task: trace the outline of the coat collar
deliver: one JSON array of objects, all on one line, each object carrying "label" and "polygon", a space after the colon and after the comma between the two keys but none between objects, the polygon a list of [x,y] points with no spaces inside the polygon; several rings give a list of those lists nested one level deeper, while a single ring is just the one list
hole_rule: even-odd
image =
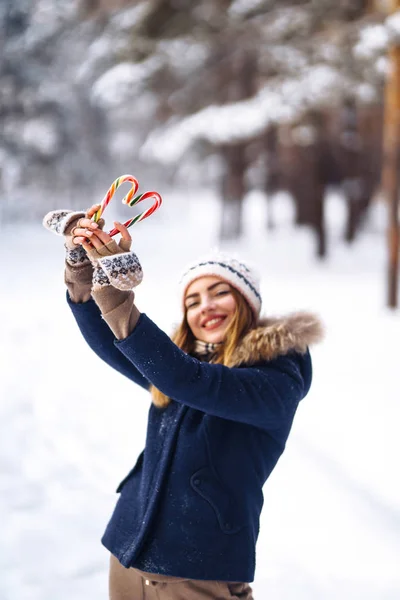
[{"label": "coat collar", "polygon": [[246,334],[232,355],[229,366],[234,367],[245,364],[251,365],[261,361],[270,360],[293,351],[303,354],[307,351],[308,346],[322,341],[324,334],[324,329],[322,323],[316,315],[306,312],[298,312],[282,317],[261,319],[256,327]]}]

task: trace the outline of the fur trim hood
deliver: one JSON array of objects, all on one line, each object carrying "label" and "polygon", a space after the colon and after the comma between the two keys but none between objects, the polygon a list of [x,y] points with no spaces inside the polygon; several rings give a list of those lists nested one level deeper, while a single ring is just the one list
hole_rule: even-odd
[{"label": "fur trim hood", "polygon": [[270,360],[293,351],[304,354],[310,346],[323,340],[324,330],[322,323],[316,315],[306,312],[298,312],[282,317],[261,319],[256,327],[246,334],[232,356],[229,366],[236,367],[244,364],[251,365],[261,361]]}]

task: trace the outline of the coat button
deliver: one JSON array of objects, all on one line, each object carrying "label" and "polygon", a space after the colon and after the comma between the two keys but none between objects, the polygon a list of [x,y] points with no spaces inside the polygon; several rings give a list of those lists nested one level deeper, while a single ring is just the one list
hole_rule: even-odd
[{"label": "coat button", "polygon": [[193,484],[197,487],[201,485],[201,480],[199,478],[196,478],[193,480]]},{"label": "coat button", "polygon": [[148,587],[150,585],[150,581],[147,579],[146,578],[145,583]]}]

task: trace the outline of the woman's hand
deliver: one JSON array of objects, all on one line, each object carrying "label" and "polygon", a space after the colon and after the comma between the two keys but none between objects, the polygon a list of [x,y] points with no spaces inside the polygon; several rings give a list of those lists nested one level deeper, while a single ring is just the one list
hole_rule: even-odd
[{"label": "woman's hand", "polygon": [[94,205],[87,211],[75,211],[67,209],[57,209],[46,214],[43,219],[43,226],[51,232],[59,236],[63,237],[66,251],[66,263],[72,267],[83,266],[89,263],[89,258],[81,243],[84,239],[85,232],[90,232],[87,237],[90,238],[91,232],[104,227],[104,220],[100,219],[98,223],[94,223],[91,219],[101,205]]},{"label": "woman's hand", "polygon": [[[75,240],[82,240],[77,243],[81,243],[90,258],[95,261],[100,258],[107,256],[128,252],[130,251],[132,240],[131,236],[127,228],[119,222],[114,222],[115,227],[121,234],[121,239],[119,244],[108,234],[99,228],[88,228],[84,230],[82,237],[75,238]],[[81,232],[77,228],[76,233]],[[82,220],[82,225],[84,224],[85,220]]]},{"label": "woman's hand", "polygon": [[121,241],[118,243],[107,233],[99,229],[92,231],[86,230],[84,235],[89,237],[90,243],[85,239],[81,244],[94,266],[93,279],[93,286],[92,290],[96,292],[107,286],[112,286],[120,290],[127,291],[139,285],[143,277],[143,272],[139,260],[135,253],[130,251],[132,240],[127,228],[119,222],[114,223],[116,228],[121,234]]},{"label": "woman's hand", "polygon": [[98,224],[91,219],[99,209],[101,205],[97,204],[89,208],[86,212],[85,216],[78,219],[77,223],[71,223],[71,225],[66,232],[65,235],[71,237],[72,245],[78,245],[84,242],[88,245],[86,240],[90,239],[95,231],[101,230],[104,225],[104,220],[101,219]]}]

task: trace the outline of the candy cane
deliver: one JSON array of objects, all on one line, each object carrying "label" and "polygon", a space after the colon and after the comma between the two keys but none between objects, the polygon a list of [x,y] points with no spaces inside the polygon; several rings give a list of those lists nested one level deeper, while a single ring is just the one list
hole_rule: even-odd
[{"label": "candy cane", "polygon": [[[124,223],[127,228],[141,221],[148,217],[158,209],[162,202],[161,196],[156,192],[147,192],[134,197],[139,187],[138,181],[131,175],[123,175],[115,180],[107,192],[101,203],[100,209],[94,214],[93,221],[98,222],[114,195],[119,186],[125,183],[131,183],[131,190],[126,194],[122,200],[123,203],[132,207],[136,204],[146,199],[153,198],[154,202],[152,206],[138,215]],[[111,236],[116,236],[119,232],[115,227],[109,234]]]},{"label": "candy cane", "polygon": [[[124,225],[128,228],[133,225],[145,219],[154,213],[158,209],[162,202],[161,196],[157,192],[151,191],[153,192],[147,192],[139,195],[129,202],[129,206],[133,206],[138,203],[142,201],[153,197],[155,201],[152,206],[143,212],[131,219],[125,222]],[[115,228],[108,234],[112,237],[120,232]]]},{"label": "candy cane", "polygon": [[139,187],[138,181],[131,175],[123,175],[115,180],[110,187],[106,194],[101,203],[100,209],[96,212],[93,218],[94,222],[98,222],[102,215],[105,209],[110,202],[119,186],[127,182],[131,182],[132,184],[131,189],[128,193],[123,199],[122,202],[128,204],[131,200],[134,195],[137,191]]}]

